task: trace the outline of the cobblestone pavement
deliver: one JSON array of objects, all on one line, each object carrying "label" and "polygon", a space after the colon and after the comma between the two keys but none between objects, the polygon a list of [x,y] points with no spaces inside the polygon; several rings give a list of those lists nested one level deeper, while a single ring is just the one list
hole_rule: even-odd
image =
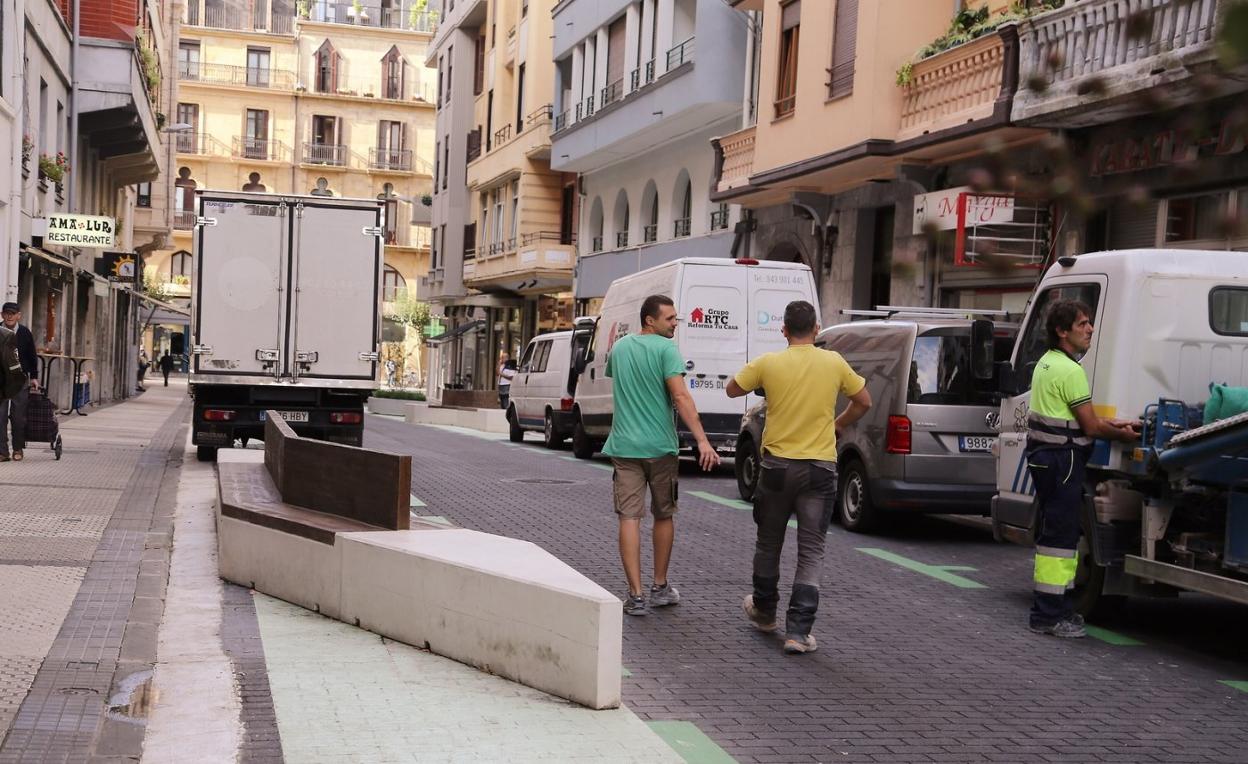
[{"label": "cobblestone pavement", "polygon": [[143,729],[132,721],[105,718],[105,707],[121,679],[141,673],[159,612],[165,550],[157,535],[149,532],[179,419],[176,412],[186,399],[184,385],[156,389],[125,403],[78,416],[60,417],[64,456],[57,462],[44,444],[27,444],[24,461],[0,464],[0,662],[0,761],[86,760],[88,756],[136,753]]},{"label": "cobblestone pavement", "polygon": [[[751,630],[740,614],[740,599],[748,590],[753,524],[727,471],[707,478],[686,470],[671,578],[685,597],[681,605],[624,623],[625,703],[644,719],[690,721],[737,761],[1248,762],[1248,656],[1248,609],[1205,598],[1132,602],[1123,616],[1095,638],[1071,642],[1029,634],[1023,626],[1029,601],[1030,555],[1025,549],[994,543],[984,528],[923,518],[883,536],[854,535],[834,526],[829,536],[817,633],[821,649],[810,656],[784,657],[775,638]],[[535,541],[610,590],[622,591],[607,463],[582,462],[532,443],[513,445],[492,435],[412,425],[370,415],[364,445],[413,455],[413,494],[427,505],[420,512],[442,516],[459,525]],[[782,570],[791,575],[794,555],[791,533]]]}]

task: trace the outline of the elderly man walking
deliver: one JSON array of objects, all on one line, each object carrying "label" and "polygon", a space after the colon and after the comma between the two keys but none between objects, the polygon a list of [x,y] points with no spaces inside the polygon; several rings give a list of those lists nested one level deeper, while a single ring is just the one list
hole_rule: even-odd
[{"label": "elderly man walking", "polygon": [[[29,329],[20,323],[21,311],[16,302],[6,302],[0,308],[0,317],[4,328],[13,334],[11,341],[18,359],[23,384],[8,396],[0,406],[0,462],[11,461],[21,461],[24,457],[26,414],[31,388],[37,389],[38,363],[33,337]],[[11,424],[13,451],[10,456],[8,436]]]}]

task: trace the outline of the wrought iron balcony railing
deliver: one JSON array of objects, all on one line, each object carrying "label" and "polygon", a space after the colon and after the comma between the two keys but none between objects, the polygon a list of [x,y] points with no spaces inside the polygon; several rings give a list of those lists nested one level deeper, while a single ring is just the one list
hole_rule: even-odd
[{"label": "wrought iron balcony railing", "polygon": [[325,144],[307,142],[303,144],[302,163],[332,166],[345,166],[347,158],[347,146],[339,144]]},{"label": "wrought iron balcony railing", "polygon": [[370,147],[369,154],[370,167],[374,169],[407,172],[413,169],[412,161],[413,153],[411,149],[401,149]]}]

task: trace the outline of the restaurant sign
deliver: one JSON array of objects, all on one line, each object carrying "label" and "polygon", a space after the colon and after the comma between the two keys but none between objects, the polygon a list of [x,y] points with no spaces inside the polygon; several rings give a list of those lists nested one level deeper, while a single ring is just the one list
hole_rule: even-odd
[{"label": "restaurant sign", "polygon": [[76,214],[50,215],[47,219],[47,230],[43,237],[45,243],[82,247],[110,248],[115,246],[116,222],[114,218]]}]

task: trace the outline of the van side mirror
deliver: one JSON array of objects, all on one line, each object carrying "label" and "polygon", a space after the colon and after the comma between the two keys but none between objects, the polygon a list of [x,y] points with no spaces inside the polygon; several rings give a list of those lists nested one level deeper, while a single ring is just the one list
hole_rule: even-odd
[{"label": "van side mirror", "polygon": [[997,385],[1000,392],[1006,395],[1011,396],[1017,395],[1020,391],[1017,382],[1017,375],[1011,363],[1007,361],[1003,361],[996,364]]},{"label": "van side mirror", "polygon": [[976,380],[987,381],[993,379],[994,365],[994,323],[989,320],[980,319],[972,322],[971,329],[971,367],[972,375]]}]

